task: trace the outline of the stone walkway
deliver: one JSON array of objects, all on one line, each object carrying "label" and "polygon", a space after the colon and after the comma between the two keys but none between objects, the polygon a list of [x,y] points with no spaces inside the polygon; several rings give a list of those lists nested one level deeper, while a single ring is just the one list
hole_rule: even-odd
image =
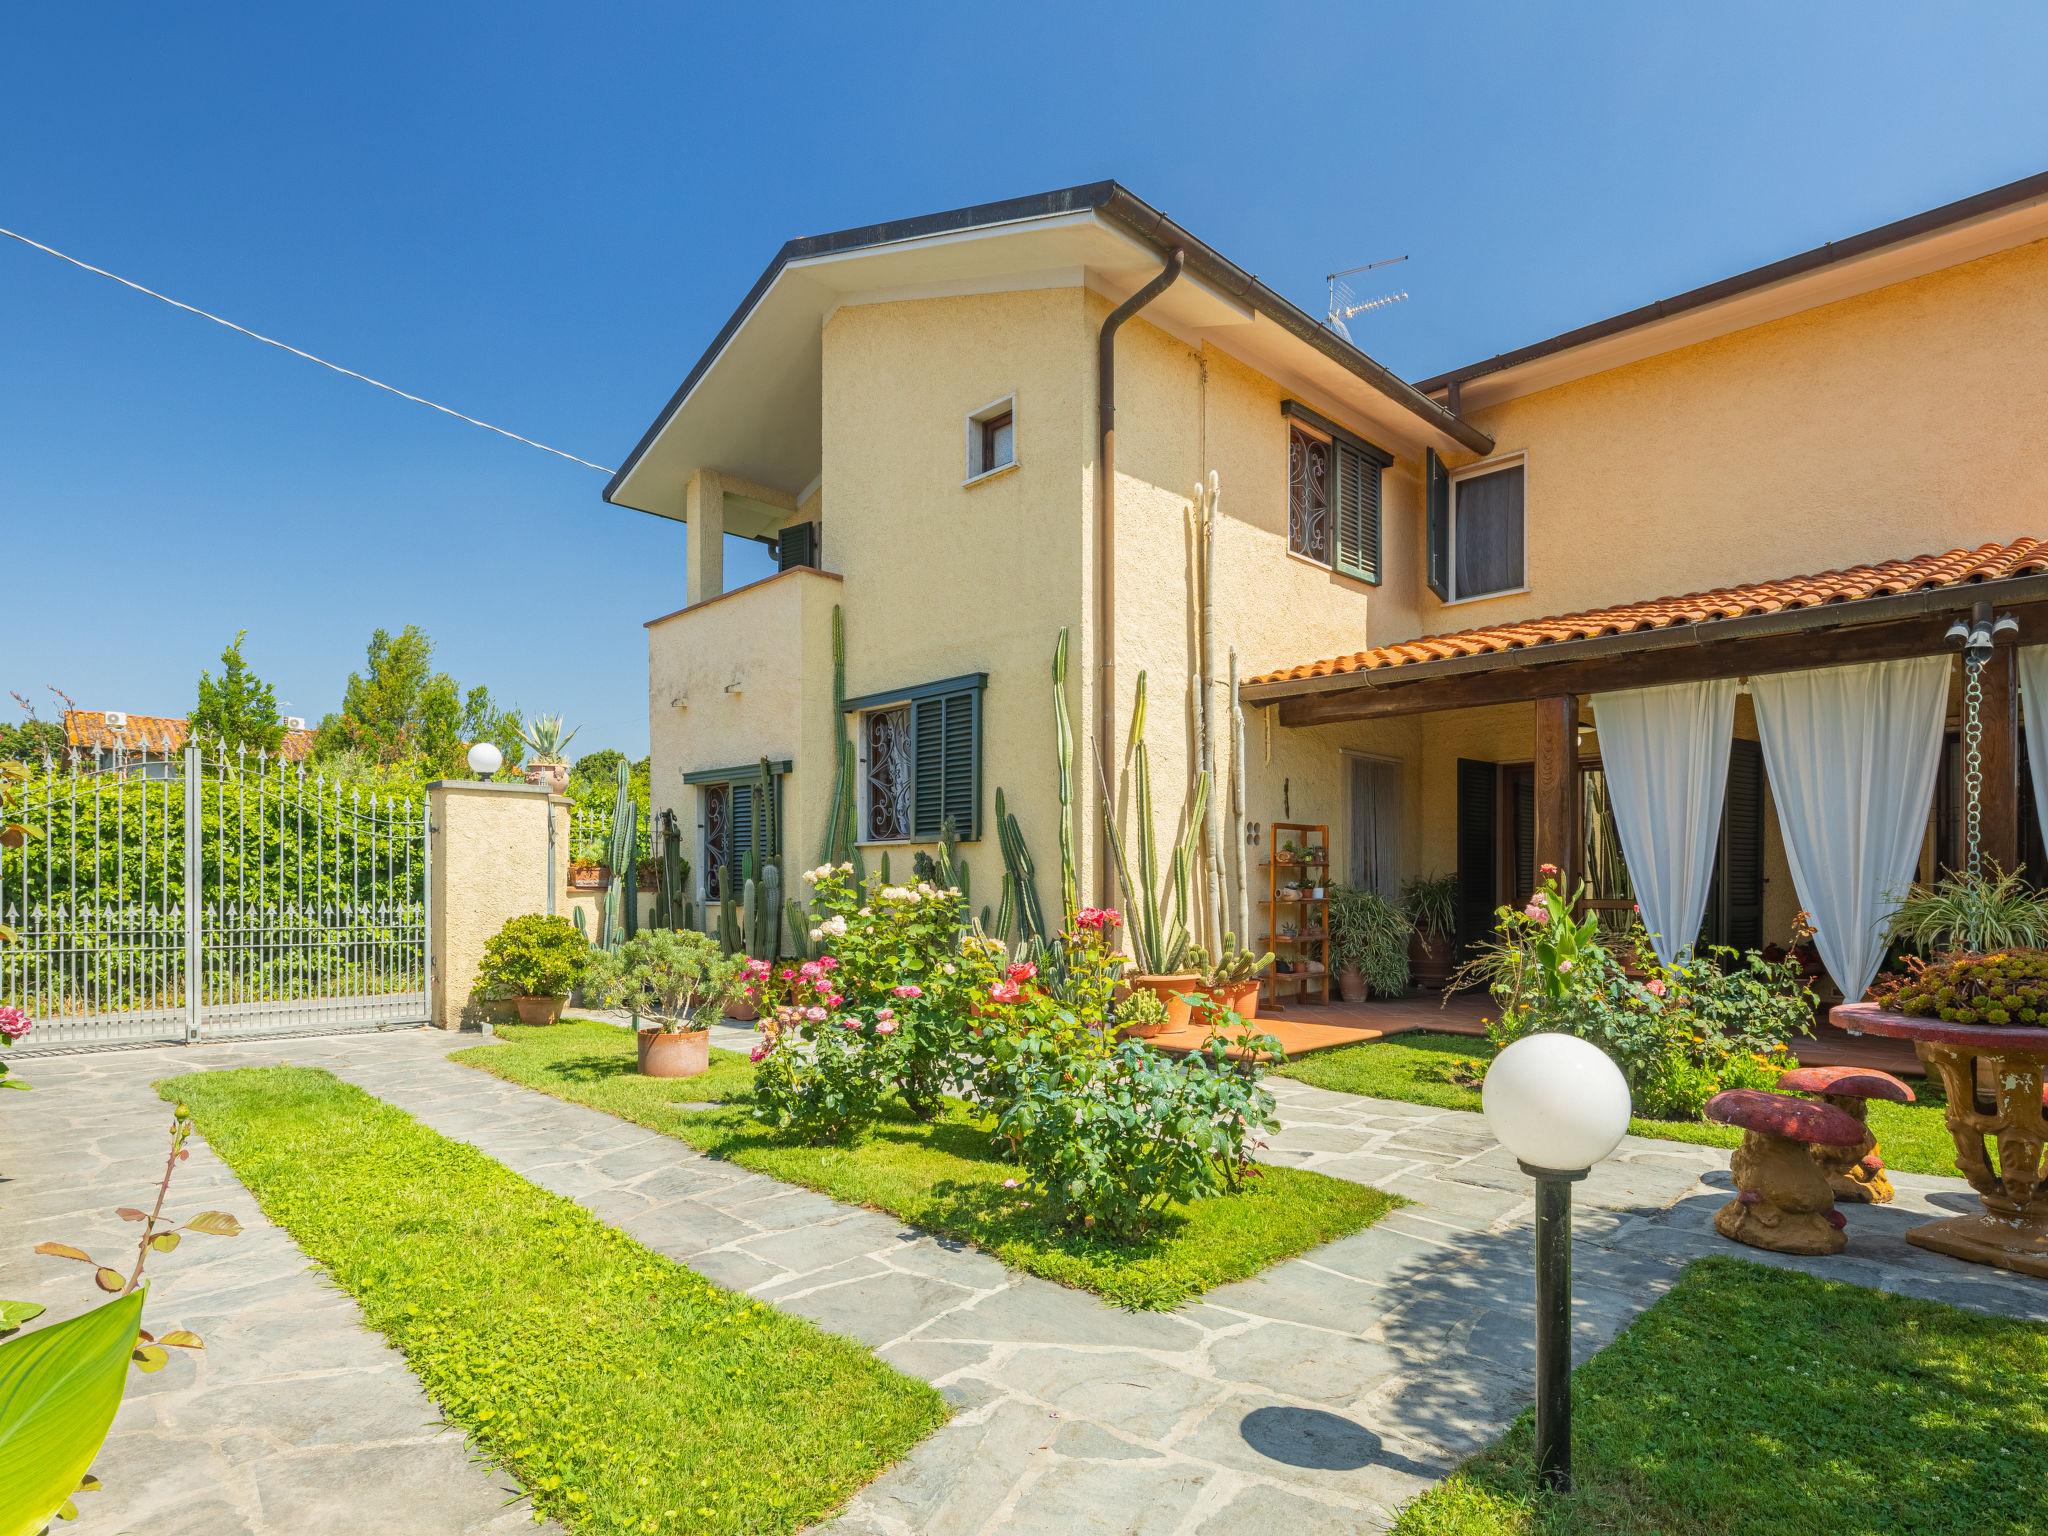
[{"label": "stone walkway", "polygon": [[[1529,1184],[1471,1114],[1359,1098],[1274,1079],[1285,1123],[1268,1157],[1394,1190],[1415,1202],[1369,1229],[1168,1314],[1125,1313],[874,1214],[700,1156],[679,1142],[443,1061],[446,1051],[477,1042],[420,1032],[363,1039],[286,1041],[37,1060],[34,1080],[78,1133],[118,1116],[156,1130],[149,1080],[168,1072],[283,1060],[326,1066],[714,1279],[867,1342],[898,1367],[936,1383],[956,1407],[953,1420],[857,1497],[827,1529],[839,1536],[940,1536],[1006,1532],[1305,1536],[1383,1528],[1395,1509],[1499,1432],[1528,1399],[1531,1374]],[[1698,1255],[1736,1251],[1711,1233],[1712,1211],[1727,1198],[1725,1152],[1633,1138],[1578,1188],[1574,1343],[1581,1357],[1602,1345]],[[1964,1209],[1972,1198],[1961,1182],[1900,1176],[1897,1206],[1851,1213],[1851,1254],[1790,1266],[2017,1316],[2048,1319],[2048,1287],[1911,1249],[1899,1234],[1931,1211]],[[282,1264],[236,1277],[262,1308],[354,1321],[353,1305],[292,1265],[280,1237]],[[130,1405],[104,1464],[110,1485],[166,1456],[177,1414],[153,1426]],[[38,1138],[0,1157],[34,1191],[66,1168],[73,1188],[95,1179],[76,1151]],[[437,1469],[435,1524],[405,1522],[404,1530],[464,1531],[463,1499],[504,1481],[465,1466],[468,1481]],[[387,1424],[416,1411],[417,1390],[403,1374],[360,1410]],[[5,1283],[20,1266],[12,1244],[0,1260],[0,1294],[35,1294]],[[166,1382],[196,1413],[205,1381]],[[364,1369],[392,1358],[373,1338],[359,1338]],[[317,1414],[309,1392],[295,1392],[290,1413]],[[138,1132],[109,1129],[89,1157]],[[303,1375],[305,1353],[295,1332],[288,1351]]]}]

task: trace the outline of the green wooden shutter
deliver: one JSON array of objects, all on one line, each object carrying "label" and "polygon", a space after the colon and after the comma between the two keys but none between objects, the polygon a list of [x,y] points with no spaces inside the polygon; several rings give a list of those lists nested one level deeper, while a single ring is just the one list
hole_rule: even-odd
[{"label": "green wooden shutter", "polygon": [[1449,601],[1451,589],[1450,541],[1450,486],[1448,473],[1434,449],[1425,451],[1427,573],[1428,586],[1439,599]]},{"label": "green wooden shutter", "polygon": [[1333,443],[1335,532],[1333,565],[1338,571],[1375,584],[1380,580],[1381,527],[1381,466],[1348,442],[1338,440]]},{"label": "green wooden shutter", "polygon": [[979,837],[980,690],[976,688],[912,700],[912,837],[918,840],[937,840],[950,817],[961,841]]},{"label": "green wooden shutter", "polygon": [[1713,939],[1737,950],[1759,949],[1763,944],[1765,775],[1761,749],[1758,742],[1739,739],[1732,741],[1715,878],[1718,899],[1710,901],[1710,926],[1719,927]]},{"label": "green wooden shutter", "polygon": [[1498,898],[1498,766],[1491,762],[1459,759],[1456,771],[1456,838],[1458,886],[1458,943],[1463,951],[1492,935]]},{"label": "green wooden shutter", "polygon": [[804,522],[784,527],[777,540],[778,569],[785,570],[800,567],[816,567],[820,565],[821,528],[818,522]]}]

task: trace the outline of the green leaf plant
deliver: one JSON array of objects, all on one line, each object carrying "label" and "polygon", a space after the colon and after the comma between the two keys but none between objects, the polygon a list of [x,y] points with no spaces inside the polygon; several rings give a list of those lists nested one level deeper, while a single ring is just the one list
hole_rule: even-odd
[{"label": "green leaf plant", "polygon": [[[90,1312],[0,1343],[0,1536],[35,1536],[52,1520],[74,1517],[73,1494],[100,1486],[88,1471],[107,1434],[122,1397],[129,1363],[146,1375],[164,1368],[171,1348],[201,1350],[204,1341],[189,1329],[172,1329],[158,1336],[140,1327],[149,1256],[176,1250],[186,1233],[231,1237],[242,1231],[238,1219],[223,1211],[204,1211],[181,1224],[163,1214],[173,1174],[191,1156],[186,1144],[193,1126],[183,1103],[174,1108],[165,1168],[151,1210],[123,1206],[115,1214],[140,1226],[133,1262],[125,1273],[72,1244],[48,1240],[35,1246],[36,1253],[83,1263],[93,1271],[96,1285],[117,1297]],[[45,1310],[36,1303],[0,1300],[0,1335],[12,1333]]]}]

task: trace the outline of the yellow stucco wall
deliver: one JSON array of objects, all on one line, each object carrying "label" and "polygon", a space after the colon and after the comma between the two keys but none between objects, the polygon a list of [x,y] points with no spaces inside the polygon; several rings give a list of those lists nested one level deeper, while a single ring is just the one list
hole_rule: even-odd
[{"label": "yellow stucco wall", "polygon": [[1481,625],[2048,532],[2048,465],[2024,424],[2048,418],[2048,242],[2038,242],[1472,413],[1503,453],[1527,451],[1528,593],[1445,607],[1428,597],[1421,627],[1432,632]]},{"label": "yellow stucco wall", "polygon": [[[446,781],[430,786],[431,957],[430,1016],[437,1028],[475,1027],[497,1010],[470,997],[485,943],[512,917],[548,911],[550,882],[565,879],[571,802],[522,785]],[[550,817],[553,821],[555,867],[550,871]],[[567,915],[558,890],[554,910]]]},{"label": "yellow stucco wall", "polygon": [[681,820],[695,888],[703,891],[700,792],[683,781],[685,773],[755,763],[763,756],[794,765],[783,786],[786,848],[798,869],[813,863],[832,788],[833,753],[828,734],[832,687],[831,610],[843,598],[842,582],[830,573],[801,569],[783,572],[648,625],[651,809],[675,809]]}]

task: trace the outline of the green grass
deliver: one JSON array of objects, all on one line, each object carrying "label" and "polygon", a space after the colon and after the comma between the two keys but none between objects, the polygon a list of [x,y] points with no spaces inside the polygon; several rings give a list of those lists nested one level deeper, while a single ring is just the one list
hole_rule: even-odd
[{"label": "green grass", "polygon": [[[928,1126],[904,1118],[886,1122],[855,1145],[817,1147],[791,1143],[750,1118],[751,1066],[744,1057],[717,1050],[710,1074],[682,1081],[644,1078],[635,1071],[633,1042],[625,1031],[601,1024],[566,1023],[550,1027],[502,1027],[500,1043],[469,1048],[451,1058],[512,1082],[599,1109],[686,1142],[711,1155],[894,1216],[933,1233],[969,1241],[1010,1265],[1132,1308],[1166,1308],[1370,1224],[1400,1201],[1363,1185],[1293,1169],[1269,1168],[1238,1193],[1169,1207],[1156,1231],[1140,1242],[1112,1243],[1075,1234],[1041,1220],[1023,1190],[1003,1187],[1018,1169],[991,1154],[985,1121],[956,1101]],[[683,1106],[722,1100],[715,1109]]]},{"label": "green grass", "polygon": [[[1457,1058],[1484,1058],[1489,1049],[1484,1039],[1420,1032],[1302,1056],[1277,1069],[1280,1074],[1326,1089],[1450,1109],[1479,1111],[1480,1090],[1443,1080],[1438,1074]],[[1954,1146],[1944,1122],[1940,1085],[1928,1080],[1914,1081],[1918,1102],[1907,1106],[1874,1101],[1869,1107],[1869,1122],[1880,1143],[1880,1154],[1891,1170],[1959,1178]],[[1741,1131],[1713,1124],[1637,1118],[1631,1120],[1631,1131],[1643,1137],[1730,1148],[1740,1143]]]},{"label": "green grass", "polygon": [[1822,1533],[1912,1533],[1916,1536],[2017,1536],[2042,1530],[2041,1469],[2048,1461],[2048,1327],[1984,1316],[1729,1258],[1710,1258],[1690,1266],[1674,1289],[1575,1374],[1574,1494],[1532,1496],[1532,1417],[1526,1413],[1497,1444],[1402,1512],[1394,1536],[1710,1536],[1818,1536]]},{"label": "green grass", "polygon": [[273,1219],[358,1302],[368,1323],[394,1343],[446,1417],[525,1484],[537,1509],[584,1533],[768,1533],[797,1531],[826,1515],[943,1421],[947,1410],[934,1390],[887,1367],[861,1346],[717,1287],[491,1160],[322,1070],[279,1067],[190,1074],[162,1082],[159,1092],[188,1103],[200,1130]]}]

